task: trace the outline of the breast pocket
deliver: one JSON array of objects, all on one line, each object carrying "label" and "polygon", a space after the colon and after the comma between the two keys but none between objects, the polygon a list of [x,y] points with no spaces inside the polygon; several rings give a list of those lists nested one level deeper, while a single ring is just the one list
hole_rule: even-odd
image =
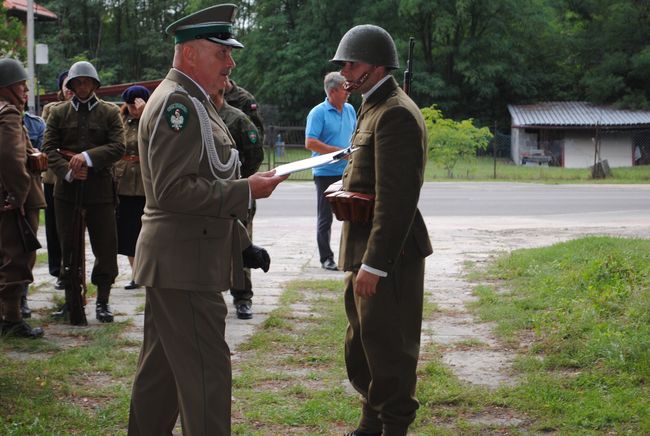
[{"label": "breast pocket", "polygon": [[360,131],[355,134],[352,139],[352,146],[357,149],[351,157],[355,167],[361,167],[366,168],[374,165],[374,161],[373,132],[367,131]]},{"label": "breast pocket", "polygon": [[206,219],[199,222],[195,222],[184,225],[176,231],[174,250],[178,259],[183,259],[187,268],[188,280],[207,285],[220,283],[229,278],[230,270],[231,243],[229,230],[232,224],[231,220]]}]

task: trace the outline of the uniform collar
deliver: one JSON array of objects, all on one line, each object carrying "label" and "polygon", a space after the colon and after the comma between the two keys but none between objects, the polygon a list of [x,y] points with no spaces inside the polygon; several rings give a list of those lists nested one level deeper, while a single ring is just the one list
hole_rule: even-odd
[{"label": "uniform collar", "polygon": [[189,76],[183,72],[175,68],[171,68],[166,78],[178,83],[191,95],[197,98],[204,104],[211,100],[207,92],[195,81]]},{"label": "uniform collar", "polygon": [[363,94],[362,95],[362,99],[363,97],[364,101],[368,99],[381,85],[392,77],[390,74],[388,74],[381,79],[367,92]]},{"label": "uniform collar", "polygon": [[94,93],[93,93],[91,97],[84,101],[81,100],[74,96],[71,101],[71,104],[74,110],[78,112],[79,108],[83,106],[83,105],[87,105],[88,111],[91,111],[98,105],[99,101]]},{"label": "uniform collar", "polygon": [[393,92],[399,87],[392,75],[388,75],[373,87],[370,92],[364,94],[365,97],[363,101],[362,106],[359,112],[359,116],[377,104],[383,101]]}]

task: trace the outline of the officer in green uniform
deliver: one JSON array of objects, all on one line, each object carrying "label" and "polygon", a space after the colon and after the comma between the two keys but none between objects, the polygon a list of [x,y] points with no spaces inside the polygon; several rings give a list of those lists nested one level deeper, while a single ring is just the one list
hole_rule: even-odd
[{"label": "officer in green uniform", "polygon": [[[99,76],[93,65],[88,62],[81,61],[72,65],[69,71],[67,86],[76,94],[73,98],[52,108],[48,117],[44,145],[52,168],[57,178],[54,191],[56,220],[61,243],[63,264],[62,281],[66,283],[65,271],[69,269],[72,249],[75,200],[79,194],[85,211],[85,219],[95,260],[90,281],[97,286],[96,317],[100,322],[113,322],[113,315],[108,304],[112,285],[118,273],[117,260],[117,243],[115,209],[115,195],[112,172],[112,167],[125,153],[124,131],[119,109],[116,105],[97,98],[94,91],[100,86]],[[54,316],[65,316],[65,308]],[[65,156],[60,150],[68,153],[71,158]]]},{"label": "officer in green uniform", "polygon": [[138,135],[140,163],[146,200],[141,232],[137,242],[134,267],[136,283],[146,286],[144,337],[132,392],[128,435],[171,434],[180,411],[183,433],[189,435],[230,435],[231,375],[230,351],[225,339],[225,319],[228,310],[221,292],[243,285],[242,268],[245,262],[241,252],[251,245],[245,229],[238,221],[246,220],[253,199],[267,197],[286,176],[275,176],[274,172],[256,173],[245,179],[239,179],[239,161],[233,140],[209,96],[223,89],[234,64],[231,50],[243,47],[231,34],[236,9],[233,4],[211,6],[181,19],[167,27],[166,33],[175,37],[173,67],[149,99],[141,117]]},{"label": "officer in green uniform", "polygon": [[[249,117],[240,110],[228,104],[225,100],[222,91],[211,96],[220,116],[226,125],[235,142],[239,155],[241,177],[247,178],[258,170],[264,158],[263,146],[257,129]],[[253,293],[250,268],[245,268],[245,281],[243,289],[231,289],[230,291],[236,311],[238,319],[249,319],[253,318],[252,303]],[[254,203],[248,217],[244,223],[251,239],[253,230],[252,222],[256,211]]]},{"label": "officer in green uniform", "polygon": [[226,102],[231,106],[240,110],[250,118],[257,128],[260,139],[260,143],[263,143],[264,127],[262,118],[259,111],[259,106],[253,94],[237,84],[235,81],[229,78],[226,87],[224,97]]},{"label": "officer in green uniform", "polygon": [[427,136],[423,117],[418,107],[398,86],[390,72],[399,66],[393,38],[383,29],[373,25],[360,25],[352,28],[343,36],[332,61],[341,67],[341,73],[346,79],[345,90],[363,94],[363,103],[357,115],[357,128],[350,142],[357,150],[351,158],[342,178],[344,190],[374,195],[373,220],[365,223],[343,222],[339,263],[345,272],[345,306],[349,323],[345,343],[345,357],[348,377],[352,385],[362,396],[362,413],[358,428],[349,434],[357,436],[372,435],[405,436],[409,425],[414,419],[419,404],[415,397],[416,375],[421,330],[425,257],[432,252],[427,230],[417,206],[426,162]]},{"label": "officer in green uniform", "polygon": [[42,327],[32,328],[23,319],[20,307],[20,302],[24,287],[33,281],[32,270],[36,257],[36,251],[25,251],[18,229],[19,214],[23,216],[35,233],[38,227],[39,209],[45,207],[45,201],[42,189],[40,172],[29,169],[27,163],[28,155],[34,152],[22,122],[22,110],[27,100],[27,73],[19,62],[10,58],[2,58],[0,62],[0,335],[5,336],[35,338],[43,336]]}]

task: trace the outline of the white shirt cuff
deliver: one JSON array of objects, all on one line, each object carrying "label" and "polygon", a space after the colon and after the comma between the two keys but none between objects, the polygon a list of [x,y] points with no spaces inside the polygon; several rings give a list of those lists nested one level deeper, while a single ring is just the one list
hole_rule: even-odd
[{"label": "white shirt cuff", "polygon": [[368,272],[378,276],[381,277],[387,277],[388,273],[384,271],[371,267],[365,264],[362,264],[360,268]]},{"label": "white shirt cuff", "polygon": [[88,167],[93,167],[92,161],[89,155],[86,151],[83,151],[82,154],[84,156],[86,163]]}]

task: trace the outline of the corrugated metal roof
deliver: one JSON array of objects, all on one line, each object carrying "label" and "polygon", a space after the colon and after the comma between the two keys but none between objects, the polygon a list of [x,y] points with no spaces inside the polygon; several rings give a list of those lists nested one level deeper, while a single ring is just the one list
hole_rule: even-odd
[{"label": "corrugated metal roof", "polygon": [[536,126],[613,126],[629,126],[650,125],[650,111],[637,111],[617,109],[609,106],[600,106],[585,102],[544,102],[530,105],[507,105],[512,118],[512,125],[517,127]]},{"label": "corrugated metal roof", "polygon": [[[8,11],[17,11],[26,16],[27,10],[27,0],[4,0],[3,3],[4,8]],[[47,20],[57,20],[57,15],[53,12],[43,6],[36,3],[33,3],[35,17]]]}]

